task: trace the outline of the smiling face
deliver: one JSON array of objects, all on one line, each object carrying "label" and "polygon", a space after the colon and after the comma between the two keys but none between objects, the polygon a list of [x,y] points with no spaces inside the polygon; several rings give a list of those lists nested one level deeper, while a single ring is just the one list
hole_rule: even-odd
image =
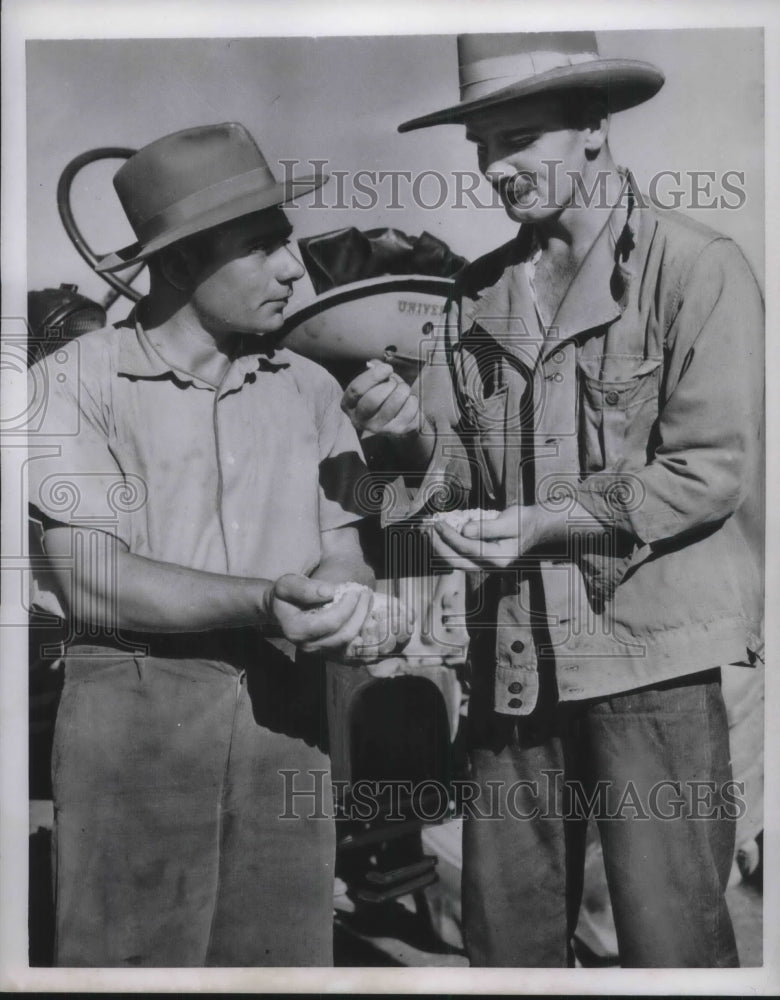
[{"label": "smiling face", "polygon": [[510,218],[520,223],[538,222],[557,217],[575,204],[578,190],[576,177],[588,184],[595,172],[594,161],[606,140],[606,122],[594,107],[577,100],[573,102],[560,95],[540,95],[475,113],[466,120],[467,139],[476,144],[480,170],[497,190]]},{"label": "smiling face", "polygon": [[292,292],[292,284],[305,273],[302,265],[288,247],[292,229],[282,209],[269,209],[225,224],[205,234],[202,243],[207,249],[207,259],[201,264],[191,290],[190,304],[204,328],[216,338],[235,333],[264,334],[277,332],[283,326],[285,306]]}]

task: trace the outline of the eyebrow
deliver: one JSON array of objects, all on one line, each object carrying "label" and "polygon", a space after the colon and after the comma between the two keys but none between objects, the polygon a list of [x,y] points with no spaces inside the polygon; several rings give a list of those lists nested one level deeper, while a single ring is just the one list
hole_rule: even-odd
[{"label": "eyebrow", "polygon": [[252,247],[262,246],[284,241],[291,237],[293,230],[292,226],[288,225],[279,225],[278,227],[270,228],[262,232],[247,237],[246,244]]},{"label": "eyebrow", "polygon": [[[546,130],[542,124],[531,126],[519,126],[515,128],[510,127],[502,130],[498,133],[502,137],[506,137],[515,138],[519,137],[528,138],[540,135]],[[475,143],[479,143],[483,141],[481,137],[476,133],[467,130],[466,135],[466,140]]]}]

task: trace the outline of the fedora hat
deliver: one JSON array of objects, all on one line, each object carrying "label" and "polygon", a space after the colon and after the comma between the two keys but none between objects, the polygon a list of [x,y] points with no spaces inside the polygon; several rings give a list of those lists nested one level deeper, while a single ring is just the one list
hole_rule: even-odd
[{"label": "fedora hat", "polygon": [[599,58],[595,32],[562,32],[558,33],[504,33],[460,35],[457,40],[460,95],[460,104],[404,122],[397,130],[403,132],[439,124],[461,123],[472,113],[504,103],[543,93],[576,89],[595,89],[601,92],[610,112],[624,110],[651,98],[664,84],[664,73],[651,64],[635,60]]},{"label": "fedora hat", "polygon": [[98,272],[113,272],[145,259],[154,253],[185,237],[246,215],[280,205],[321,186],[329,177],[325,173],[278,182],[248,130],[240,123],[222,123],[183,130],[163,137],[142,148],[127,160],[114,176],[114,187],[137,238],[135,242],[102,258],[96,266]]}]

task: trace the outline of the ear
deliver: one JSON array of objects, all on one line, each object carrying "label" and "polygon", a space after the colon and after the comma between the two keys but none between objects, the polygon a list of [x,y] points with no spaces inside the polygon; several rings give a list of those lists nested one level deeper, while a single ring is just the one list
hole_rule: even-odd
[{"label": "ear", "polygon": [[174,245],[167,248],[160,253],[159,266],[162,275],[169,284],[180,291],[186,291],[190,288],[197,273],[196,261],[194,255],[185,247],[181,245]]},{"label": "ear", "polygon": [[594,109],[586,118],[583,130],[586,156],[590,159],[594,159],[601,151],[607,141],[610,120],[609,115],[599,110]]}]

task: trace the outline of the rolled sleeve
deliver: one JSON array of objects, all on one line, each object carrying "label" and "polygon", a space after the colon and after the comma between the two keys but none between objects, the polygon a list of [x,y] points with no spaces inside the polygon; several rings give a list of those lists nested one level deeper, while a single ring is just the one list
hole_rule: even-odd
[{"label": "rolled sleeve", "polygon": [[145,484],[137,477],[124,474],[112,452],[110,442],[110,412],[98,378],[93,378],[99,361],[75,341],[58,351],[56,363],[46,358],[30,369],[31,392],[44,390],[41,420],[30,436],[30,459],[28,463],[28,497],[33,517],[45,524],[49,522],[99,529],[114,535],[130,546],[131,536],[130,511],[138,505],[138,495],[145,492]]},{"label": "rolled sleeve", "polygon": [[639,470],[592,475],[578,486],[578,502],[600,520],[630,533],[648,546],[729,517],[742,502],[753,485],[760,458],[763,403],[763,304],[755,279],[739,249],[730,240],[720,239],[709,244],[700,254],[683,285],[680,307],[668,331],[663,396],[651,462]]}]

